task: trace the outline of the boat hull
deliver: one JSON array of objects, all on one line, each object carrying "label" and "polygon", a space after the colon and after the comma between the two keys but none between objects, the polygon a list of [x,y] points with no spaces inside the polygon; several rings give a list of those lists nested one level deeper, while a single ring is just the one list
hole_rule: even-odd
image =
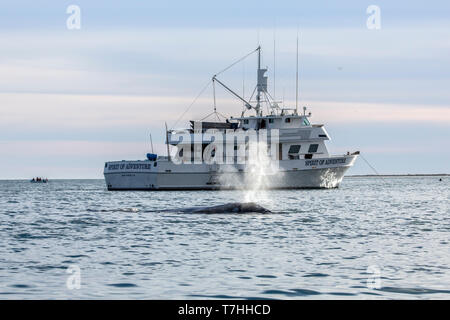
[{"label": "boat hull", "polygon": [[[154,161],[127,161],[106,163],[104,175],[108,190],[211,190],[238,189],[293,189],[316,188],[335,188],[339,186],[346,172],[354,163],[356,155],[346,156],[329,158],[316,162],[301,160],[294,160],[281,163],[279,169],[271,173],[260,174],[251,172],[249,168],[232,166],[213,167],[214,165],[199,164],[177,165],[167,161],[158,162],[158,166],[154,166]],[[333,159],[341,159],[337,165]]]}]

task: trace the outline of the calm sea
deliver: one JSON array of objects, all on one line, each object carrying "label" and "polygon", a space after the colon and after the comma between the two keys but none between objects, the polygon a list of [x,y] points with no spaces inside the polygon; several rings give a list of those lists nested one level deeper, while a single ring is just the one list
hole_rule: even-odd
[{"label": "calm sea", "polygon": [[[382,178],[376,177],[346,177],[338,189],[316,190],[267,191],[250,194],[241,191],[197,192],[107,192],[103,180],[57,180],[44,184],[34,184],[24,181],[0,181],[0,299],[200,299],[204,298],[335,299],[418,299],[450,299],[450,177],[399,177]],[[274,213],[270,214],[222,214],[214,215],[181,213],[180,208],[206,206],[242,201],[250,196]]]}]

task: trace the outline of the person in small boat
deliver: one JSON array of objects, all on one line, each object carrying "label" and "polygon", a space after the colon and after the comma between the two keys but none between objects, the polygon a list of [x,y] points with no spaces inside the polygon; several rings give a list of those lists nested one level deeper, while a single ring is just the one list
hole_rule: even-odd
[{"label": "person in small boat", "polygon": [[32,182],[35,182],[36,181],[34,177],[33,176]]}]

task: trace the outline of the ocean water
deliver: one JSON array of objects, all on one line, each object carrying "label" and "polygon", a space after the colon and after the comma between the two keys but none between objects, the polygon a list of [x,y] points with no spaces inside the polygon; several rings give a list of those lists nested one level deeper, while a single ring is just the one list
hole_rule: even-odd
[{"label": "ocean water", "polygon": [[180,212],[181,208],[214,205],[240,201],[249,196],[244,191],[148,192],[107,192],[103,180],[57,180],[44,184],[34,184],[24,181],[0,181],[0,299],[202,299],[206,298],[279,299],[450,299],[450,177],[395,177],[346,177],[338,189],[316,190],[261,191],[257,193],[257,202],[274,212],[270,214],[189,214]]}]

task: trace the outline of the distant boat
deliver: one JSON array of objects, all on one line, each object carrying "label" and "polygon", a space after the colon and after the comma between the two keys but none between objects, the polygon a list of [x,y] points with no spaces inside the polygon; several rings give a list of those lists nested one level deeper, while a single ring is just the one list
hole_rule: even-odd
[{"label": "distant boat", "polygon": [[48,179],[47,178],[43,179],[45,178],[36,177],[38,178],[34,178],[29,181],[32,183],[47,183],[48,181]]}]

